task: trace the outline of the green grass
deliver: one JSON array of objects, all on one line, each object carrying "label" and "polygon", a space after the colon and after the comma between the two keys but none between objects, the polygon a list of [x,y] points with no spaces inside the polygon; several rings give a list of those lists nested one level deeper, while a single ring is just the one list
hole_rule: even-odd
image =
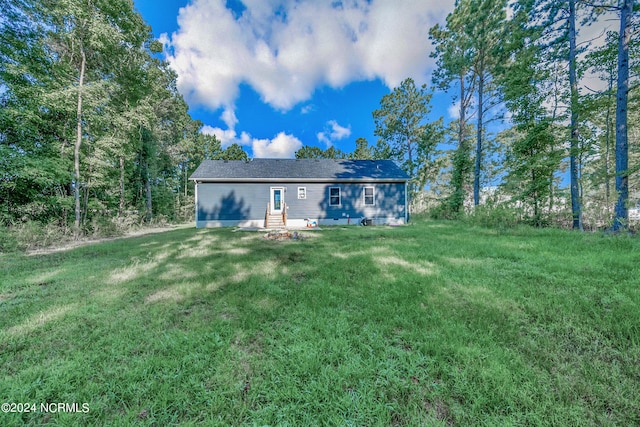
[{"label": "green grass", "polygon": [[89,413],[0,413],[0,425],[197,425],[550,425],[639,425],[640,419],[640,243],[637,238],[582,234],[556,230],[519,229],[501,232],[446,222],[421,222],[405,227],[356,227],[307,232],[304,241],[269,241],[261,233],[184,229],[136,238],[118,240],[47,255],[31,256],[11,254],[0,255],[0,403],[88,403]]}]

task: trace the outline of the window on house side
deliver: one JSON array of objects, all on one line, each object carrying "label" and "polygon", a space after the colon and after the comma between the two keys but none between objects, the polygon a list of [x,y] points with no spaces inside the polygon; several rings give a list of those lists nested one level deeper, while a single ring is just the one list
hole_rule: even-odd
[{"label": "window on house side", "polygon": [[364,205],[367,206],[375,206],[376,202],[376,196],[375,189],[372,187],[364,187],[364,189],[362,193],[362,197],[364,200]]},{"label": "window on house side", "polygon": [[306,199],[306,187],[298,187],[298,199]]},{"label": "window on house side", "polygon": [[331,187],[330,190],[330,206],[339,206],[341,203],[340,188],[336,187]]},{"label": "window on house side", "polygon": [[374,187],[364,187],[363,195],[364,201],[364,205],[369,206],[374,206],[375,204],[375,194]]}]

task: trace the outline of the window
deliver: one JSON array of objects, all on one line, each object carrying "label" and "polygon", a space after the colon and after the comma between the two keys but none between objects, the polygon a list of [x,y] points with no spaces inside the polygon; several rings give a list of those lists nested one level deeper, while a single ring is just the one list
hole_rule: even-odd
[{"label": "window", "polygon": [[306,199],[306,187],[298,187],[298,199]]},{"label": "window", "polygon": [[375,194],[374,187],[364,187],[363,193],[364,205],[367,206],[371,206],[375,205]]},{"label": "window", "polygon": [[330,190],[330,206],[339,206],[341,203],[340,188],[336,187],[331,187]]}]

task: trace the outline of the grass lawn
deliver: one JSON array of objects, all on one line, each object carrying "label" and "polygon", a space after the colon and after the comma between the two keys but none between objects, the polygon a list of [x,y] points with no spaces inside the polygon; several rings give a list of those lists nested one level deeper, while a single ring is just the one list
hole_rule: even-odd
[{"label": "grass lawn", "polygon": [[[271,241],[263,238],[264,233],[185,229],[92,245],[47,255],[0,254],[0,403],[36,403],[35,413],[0,413],[1,426],[53,424],[58,425],[343,425],[347,426],[428,425],[623,425],[640,425],[640,241],[636,238],[523,228],[502,232],[450,222],[418,222],[405,227],[349,227],[307,232],[303,241]],[[78,413],[40,410],[42,404],[77,403]]]}]

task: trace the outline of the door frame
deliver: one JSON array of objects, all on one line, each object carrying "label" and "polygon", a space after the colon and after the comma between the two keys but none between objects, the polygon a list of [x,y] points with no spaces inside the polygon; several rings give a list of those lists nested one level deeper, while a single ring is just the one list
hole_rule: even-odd
[{"label": "door frame", "polygon": [[[275,214],[282,214],[285,204],[285,187],[270,187],[270,214],[274,215]],[[278,209],[275,208],[275,195],[277,190],[281,191],[280,192],[280,208]]]}]

